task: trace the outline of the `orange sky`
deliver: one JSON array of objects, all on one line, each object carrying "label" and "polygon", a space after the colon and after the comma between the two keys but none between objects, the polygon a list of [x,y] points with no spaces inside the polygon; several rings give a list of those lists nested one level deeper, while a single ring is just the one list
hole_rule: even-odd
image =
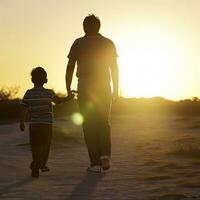
[{"label": "orange sky", "polygon": [[[120,69],[120,87],[123,94],[128,97],[141,97],[162,96],[170,99],[177,100],[194,96],[200,96],[200,91],[199,87],[200,83],[199,75],[200,70],[199,63],[200,41],[199,37],[200,33],[200,14],[199,9],[200,5],[200,1],[196,0],[131,0],[117,1],[111,0],[107,1],[87,0],[82,1],[66,0],[0,0],[0,23],[1,27],[0,36],[0,86],[20,86],[20,97],[27,88],[32,87],[29,74],[32,68],[36,66],[42,66],[47,69],[49,82],[47,87],[53,88],[57,91],[65,91],[65,73],[67,60],[66,56],[74,39],[83,35],[82,26],[82,21],[87,14],[92,13],[96,14],[102,22],[101,33],[106,36],[112,39],[116,44],[119,56],[118,60]],[[72,86],[75,88],[75,81]]]}]

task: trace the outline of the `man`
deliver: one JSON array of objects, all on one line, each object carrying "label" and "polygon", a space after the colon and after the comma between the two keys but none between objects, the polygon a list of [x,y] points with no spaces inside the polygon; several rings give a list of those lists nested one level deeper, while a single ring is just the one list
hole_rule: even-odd
[{"label": "man", "polygon": [[[77,64],[78,90],[78,100],[81,113],[84,119],[83,126],[84,137],[88,150],[91,164],[87,171],[92,172],[99,173],[110,168],[111,144],[110,127],[108,119],[109,117],[112,100],[116,100],[118,97],[118,69],[116,57],[117,57],[116,49],[114,44],[111,40],[104,37],[99,33],[100,25],[101,27],[100,20],[94,15],[89,15],[84,19],[83,24],[85,35],[83,37],[76,39],[71,48],[68,57],[69,59],[66,74],[66,85],[68,94],[71,94],[71,83],[76,62]],[[111,77],[113,84],[113,93],[112,95],[110,83]]]}]

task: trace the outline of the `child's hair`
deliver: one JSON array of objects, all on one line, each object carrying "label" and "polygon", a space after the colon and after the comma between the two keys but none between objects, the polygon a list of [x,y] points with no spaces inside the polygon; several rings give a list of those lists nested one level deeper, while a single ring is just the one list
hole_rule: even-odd
[{"label": "child's hair", "polygon": [[39,86],[41,86],[45,83],[47,83],[47,74],[45,70],[43,69],[45,68],[39,67],[35,67],[37,68],[33,68],[31,72],[31,79],[34,84],[34,85]]}]

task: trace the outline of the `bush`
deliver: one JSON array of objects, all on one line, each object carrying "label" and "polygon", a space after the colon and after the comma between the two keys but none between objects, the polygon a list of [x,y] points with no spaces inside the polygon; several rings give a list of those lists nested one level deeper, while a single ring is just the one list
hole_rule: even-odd
[{"label": "bush", "polygon": [[17,92],[18,94],[19,88],[17,87],[9,87],[7,88],[0,88],[0,119],[1,121],[14,120],[18,119],[19,117],[20,100],[16,98]]},{"label": "bush", "polygon": [[15,99],[17,94],[18,94],[19,88],[17,87],[9,87],[5,88],[0,88],[0,101],[4,100],[8,100]]}]

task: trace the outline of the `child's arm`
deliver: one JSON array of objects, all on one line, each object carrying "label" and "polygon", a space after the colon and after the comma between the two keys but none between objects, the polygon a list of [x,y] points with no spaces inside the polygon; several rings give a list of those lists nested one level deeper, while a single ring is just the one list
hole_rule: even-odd
[{"label": "child's arm", "polygon": [[24,124],[28,110],[28,107],[23,105],[21,105],[20,108],[20,130],[23,131],[24,131],[25,127],[25,122]]},{"label": "child's arm", "polygon": [[59,104],[65,102],[67,102],[73,99],[74,98],[74,94],[72,92],[72,94],[66,97],[60,97],[56,95],[52,98],[52,100],[55,104]]}]

